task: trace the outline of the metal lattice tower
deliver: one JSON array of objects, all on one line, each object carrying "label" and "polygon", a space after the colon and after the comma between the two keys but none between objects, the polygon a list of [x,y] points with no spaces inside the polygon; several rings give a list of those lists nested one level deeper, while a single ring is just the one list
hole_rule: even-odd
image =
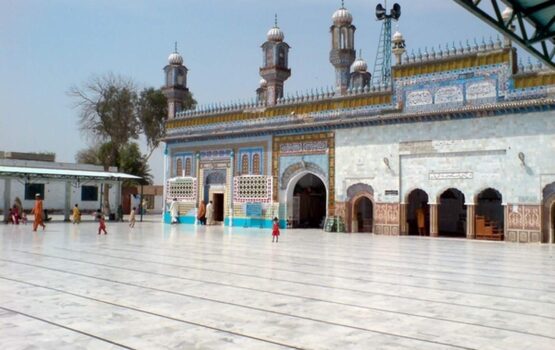
[{"label": "metal lattice tower", "polygon": [[391,17],[386,17],[383,21],[380,33],[380,37],[378,49],[376,56],[372,78],[372,85],[384,85],[389,86],[391,81],[391,58],[392,54],[391,35]]}]

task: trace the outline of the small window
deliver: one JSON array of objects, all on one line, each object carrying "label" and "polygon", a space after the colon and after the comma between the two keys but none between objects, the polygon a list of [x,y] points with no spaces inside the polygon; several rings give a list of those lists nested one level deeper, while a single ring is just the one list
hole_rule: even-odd
[{"label": "small window", "polygon": [[253,163],[252,168],[253,166],[253,174],[259,174],[261,173],[260,168],[260,156],[258,153],[254,153],[252,161]]},{"label": "small window", "polygon": [[176,176],[179,177],[183,176],[183,163],[181,158],[178,158],[176,164]]},{"label": "small window", "polygon": [[46,185],[42,184],[32,183],[34,184],[25,184],[25,200],[33,200],[36,198],[36,194],[40,194],[42,199],[45,199],[45,190],[44,192],[45,186]]},{"label": "small window", "polygon": [[241,160],[241,175],[245,175],[249,173],[249,161],[248,156],[247,154],[243,154]]},{"label": "small window", "polygon": [[186,158],[185,163],[185,176],[192,176],[192,171],[191,173],[192,168],[191,163],[191,158]]},{"label": "small window", "polygon": [[96,186],[82,186],[81,189],[81,200],[84,201],[98,201],[98,187]]}]

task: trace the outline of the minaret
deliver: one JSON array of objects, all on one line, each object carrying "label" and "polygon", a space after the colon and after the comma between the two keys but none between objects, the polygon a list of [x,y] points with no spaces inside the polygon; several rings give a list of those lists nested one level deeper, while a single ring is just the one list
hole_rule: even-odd
[{"label": "minaret", "polygon": [[168,119],[172,119],[175,118],[177,113],[183,110],[184,102],[188,93],[187,82],[187,75],[188,69],[183,64],[183,59],[177,50],[177,43],[175,43],[175,51],[168,56],[168,65],[164,66],[165,78],[165,84],[162,90],[168,101]]},{"label": "minaret", "polygon": [[405,41],[402,35],[399,31],[396,31],[393,36],[392,41],[392,51],[395,56],[396,60],[396,65],[401,65],[402,63],[402,56],[406,51],[405,45]]},{"label": "minaret", "polygon": [[342,7],[335,12],[332,17],[333,20],[333,24],[330,29],[332,37],[332,48],[330,52],[330,61],[335,68],[336,74],[336,89],[342,95],[346,93],[349,86],[350,67],[355,60],[356,54],[354,44],[354,34],[356,29],[352,22],[353,18],[349,11],[344,6],[343,0],[342,2]]},{"label": "minaret", "polygon": [[263,51],[263,65],[260,69],[260,75],[266,82],[265,92],[266,96],[266,104],[271,105],[276,104],[277,100],[283,97],[284,93],[284,81],[290,77],[291,71],[288,67],[288,53],[290,46],[284,42],[284,34],[277,24],[277,14],[274,27],[269,30],[267,34],[267,41],[261,46]]},{"label": "minaret", "polygon": [[353,71],[350,75],[350,88],[356,91],[360,91],[366,88],[370,87],[371,78],[371,74],[367,70],[368,67],[366,61],[362,57],[362,53],[359,53],[359,57],[356,59],[351,67]]}]

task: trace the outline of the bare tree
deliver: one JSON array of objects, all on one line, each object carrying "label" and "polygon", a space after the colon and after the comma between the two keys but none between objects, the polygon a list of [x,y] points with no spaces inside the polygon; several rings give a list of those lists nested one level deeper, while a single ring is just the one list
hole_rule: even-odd
[{"label": "bare tree", "polygon": [[[74,100],[74,108],[79,109],[79,128],[84,135],[93,140],[95,144],[102,144],[97,155],[105,170],[109,170],[109,166],[116,166],[120,150],[132,139],[137,139],[140,131],[140,124],[137,114],[137,90],[134,83],[131,79],[109,73],[103,76],[94,77],[80,86],[72,86],[68,93]],[[109,211],[109,186],[104,186],[103,203],[105,210]]]}]

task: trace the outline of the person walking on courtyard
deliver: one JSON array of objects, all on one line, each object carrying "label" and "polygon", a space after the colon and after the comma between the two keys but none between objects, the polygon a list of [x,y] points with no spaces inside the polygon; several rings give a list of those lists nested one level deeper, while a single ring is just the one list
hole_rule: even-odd
[{"label": "person walking on courtyard", "polygon": [[279,221],[277,217],[276,216],[273,220],[272,238],[272,242],[274,242],[274,238],[276,243],[277,243],[279,238],[280,233],[279,226]]},{"label": "person walking on courtyard", "polygon": [[99,235],[102,233],[100,232],[104,232],[105,236],[107,234],[105,220],[105,218],[103,214],[99,208],[96,213],[96,217],[99,223],[98,234]]},{"label": "person walking on courtyard", "polygon": [[123,206],[120,204],[117,209],[117,221],[124,222]]},{"label": "person walking on courtyard", "polygon": [[197,219],[201,225],[206,225],[206,206],[204,200],[201,200],[201,202],[199,206],[197,217]]},{"label": "person walking on courtyard", "polygon": [[136,207],[133,207],[130,213],[129,222],[129,227],[132,228],[134,227],[136,220]]},{"label": "person walking on courtyard", "polygon": [[19,225],[20,215],[19,209],[16,204],[14,204],[11,212],[12,220],[14,224]]},{"label": "person walking on courtyard", "polygon": [[73,219],[73,224],[79,224],[81,220],[81,215],[80,211],[78,207],[78,203],[77,205],[76,203],[73,209],[72,215]]},{"label": "person walking on courtyard", "polygon": [[422,204],[416,211],[416,217],[417,221],[418,233],[420,235],[425,235],[425,214],[424,207]]},{"label": "person walking on courtyard", "polygon": [[43,230],[45,230],[45,225],[43,221],[43,202],[39,193],[38,192],[35,196],[36,200],[35,199],[35,204],[32,210],[32,215],[33,213],[35,218],[34,220],[33,227],[33,231],[36,232],[39,225],[42,226]]},{"label": "person walking on courtyard", "polygon": [[206,225],[213,225],[214,223],[214,211],[213,202],[211,201],[209,201],[209,203],[206,207]]},{"label": "person walking on courtyard", "polygon": [[170,212],[171,220],[171,224],[177,224],[178,222],[178,203],[176,198],[173,198],[172,202],[171,202],[169,210]]}]

